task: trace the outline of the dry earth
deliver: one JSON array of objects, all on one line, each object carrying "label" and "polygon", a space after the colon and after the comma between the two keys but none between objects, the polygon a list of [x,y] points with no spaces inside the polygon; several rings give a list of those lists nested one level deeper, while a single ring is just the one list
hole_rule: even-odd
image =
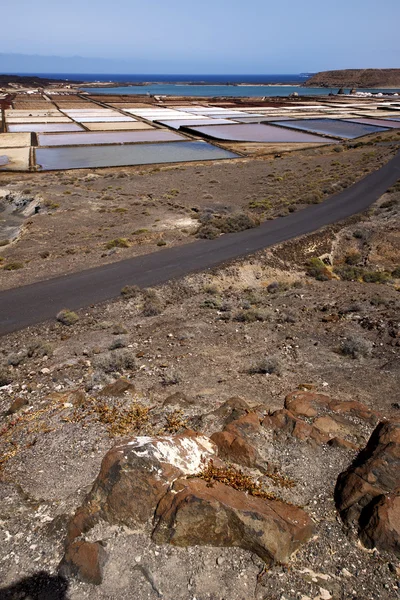
[{"label": "dry earth", "polygon": [[[105,169],[47,173],[3,174],[0,180],[0,285],[4,289],[158,250],[162,247],[187,243],[194,240],[200,224],[216,216],[227,218],[233,215],[247,215],[256,220],[270,219],[301,209],[311,203],[317,203],[332,194],[343,189],[388,161],[396,150],[397,145],[381,145],[385,140],[400,141],[400,132],[388,132],[375,136],[369,136],[360,141],[341,145],[272,154],[267,145],[259,149],[257,158],[243,158],[232,161],[143,168]],[[22,207],[26,213],[10,213],[10,208]],[[37,203],[41,207],[37,215],[33,212]]]},{"label": "dry earth", "polygon": [[[89,534],[89,540],[102,540],[108,556],[101,585],[95,586],[74,579],[57,581],[65,591],[48,596],[74,600],[127,599],[208,600],[393,599],[400,595],[400,565],[398,557],[383,550],[367,550],[340,520],[333,499],[336,480],[366,443],[374,427],[373,423],[351,416],[333,433],[325,412],[322,423],[329,436],[344,435],[350,444],[317,443],[268,426],[270,412],[283,408],[285,395],[298,388],[328,394],[333,401],[357,401],[386,418],[397,419],[400,411],[399,246],[400,192],[397,185],[380,199],[368,213],[230,265],[146,292],[134,291],[117,301],[80,312],[74,324],[65,325],[56,320],[2,338],[0,395],[2,467],[0,485],[0,569],[2,585],[17,590],[20,579],[42,572],[55,578],[64,550],[67,523],[90,489],[105,454],[118,440],[137,434],[172,434],[191,428],[208,435],[224,429],[228,412],[216,410],[232,397],[241,397],[264,424],[251,440],[260,457],[256,465],[238,466],[282,499],[303,507],[313,520],[316,533],[287,564],[266,568],[257,554],[237,548],[179,547],[152,542],[149,527],[137,530],[101,520]],[[187,218],[193,205],[202,209],[234,204],[238,210],[264,195],[270,171],[280,177],[299,160],[304,172],[332,167],[332,160],[349,179],[363,163],[369,170],[388,157],[390,151],[373,148],[374,158],[363,148],[340,153],[304,154],[279,160],[192,167],[119,178],[116,171],[72,183],[69,174],[46,175],[36,189],[36,176],[27,176],[23,184],[44,195],[43,181],[47,181],[52,199],[61,206],[35,219],[17,243],[3,249],[7,260],[32,257],[21,272],[2,272],[2,286],[7,287],[66,270],[67,258],[60,254],[88,247],[92,254],[81,259],[97,265],[105,242],[112,237],[127,236],[133,224],[108,211],[140,202],[136,210],[138,228],[158,218]],[[123,376],[134,385],[122,396],[105,387]],[[39,239],[51,253],[41,271],[33,239]],[[79,216],[60,240],[54,231],[61,232],[66,212]],[[99,224],[111,228],[97,239],[81,238]],[[112,200],[104,200],[106,181],[112,183]],[[280,476],[274,481],[264,475],[272,466]],[[227,196],[212,191],[214,176]],[[179,194],[167,200],[164,195],[180,184]],[[281,477],[293,480],[294,487],[280,487]],[[238,191],[243,171],[247,174],[242,196]],[[170,244],[179,241],[169,230],[164,234]],[[138,252],[133,245],[117,258]],[[3,591],[3,597],[32,597]],[[46,241],[46,222],[55,228]],[[82,209],[82,198],[90,198],[90,208]],[[199,199],[198,189],[214,198]],[[142,195],[152,193],[154,199],[138,200]],[[79,260],[68,268],[79,269]],[[325,260],[309,263],[314,256]],[[118,200],[113,194],[121,186]]]}]

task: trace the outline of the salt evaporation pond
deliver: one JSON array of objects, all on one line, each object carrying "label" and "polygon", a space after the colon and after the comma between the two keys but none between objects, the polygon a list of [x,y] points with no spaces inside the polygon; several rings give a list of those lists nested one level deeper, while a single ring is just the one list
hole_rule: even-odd
[{"label": "salt evaporation pond", "polygon": [[275,122],[271,121],[272,124],[276,124],[282,127],[287,127],[293,129],[298,129],[304,131],[311,131],[316,133],[328,135],[341,138],[351,139],[378,132],[386,131],[388,129],[383,127],[333,119],[315,119],[291,120],[284,121],[280,120]]},{"label": "salt evaporation pond", "polygon": [[295,143],[297,142],[302,143],[306,142],[315,143],[333,143],[323,138],[315,135],[293,131],[286,129],[268,125],[252,124],[232,124],[232,125],[189,127],[190,131],[216,139],[229,141],[252,142],[273,143],[288,142]]},{"label": "salt evaporation pond", "polygon": [[182,141],[188,139],[174,132],[159,130],[142,130],[144,131],[122,132],[105,132],[58,134],[47,134],[39,135],[39,142],[40,146],[65,146],[107,144],[122,144],[126,143]]},{"label": "salt evaporation pond", "polygon": [[238,158],[236,154],[221,149],[204,142],[174,142],[155,144],[146,144],[119,146],[64,147],[56,148],[35,148],[36,163],[43,170],[76,169],[82,168],[109,167],[166,163],[229,159]]}]

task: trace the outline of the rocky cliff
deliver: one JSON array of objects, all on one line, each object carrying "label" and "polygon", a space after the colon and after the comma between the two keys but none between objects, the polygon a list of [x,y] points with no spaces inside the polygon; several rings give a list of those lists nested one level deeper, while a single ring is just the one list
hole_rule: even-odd
[{"label": "rocky cliff", "polygon": [[370,88],[400,88],[400,69],[348,69],[344,70],[339,70],[319,72],[303,84],[308,87],[325,87]]}]

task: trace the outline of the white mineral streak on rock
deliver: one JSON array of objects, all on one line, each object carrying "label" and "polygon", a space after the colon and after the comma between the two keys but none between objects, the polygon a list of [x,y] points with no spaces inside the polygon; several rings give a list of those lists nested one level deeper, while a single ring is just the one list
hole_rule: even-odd
[{"label": "white mineral streak on rock", "polygon": [[206,436],[199,436],[194,438],[186,437],[179,438],[170,436],[158,438],[147,436],[139,436],[123,446],[131,446],[136,455],[141,458],[148,457],[152,457],[162,463],[167,463],[179,468],[186,475],[194,474],[200,470],[203,458],[209,458],[215,454],[215,446]]}]

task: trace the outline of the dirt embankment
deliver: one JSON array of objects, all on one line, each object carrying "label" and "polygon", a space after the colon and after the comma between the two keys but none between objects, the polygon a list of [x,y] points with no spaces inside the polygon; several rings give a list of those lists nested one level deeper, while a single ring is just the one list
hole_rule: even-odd
[{"label": "dirt embankment", "polygon": [[400,69],[347,69],[345,70],[339,70],[319,72],[304,83],[304,87],[334,87],[365,88],[400,88]]}]

